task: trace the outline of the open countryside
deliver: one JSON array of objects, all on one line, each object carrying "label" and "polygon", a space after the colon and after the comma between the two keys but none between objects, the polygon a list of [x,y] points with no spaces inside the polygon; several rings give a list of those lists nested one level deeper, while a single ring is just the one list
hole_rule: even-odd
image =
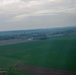
[{"label": "open countryside", "polygon": [[11,44],[0,46],[0,67],[2,70],[9,71],[4,74],[7,75],[76,75],[76,38],[75,36],[71,37],[73,36],[57,36],[55,37],[50,37],[49,39],[45,40],[38,40],[27,42]]}]

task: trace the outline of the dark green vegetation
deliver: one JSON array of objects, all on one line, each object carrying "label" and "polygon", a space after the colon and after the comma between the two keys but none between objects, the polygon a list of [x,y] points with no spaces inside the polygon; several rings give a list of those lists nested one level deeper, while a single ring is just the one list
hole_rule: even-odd
[{"label": "dark green vegetation", "polygon": [[[64,37],[62,36],[60,37],[51,37],[49,40],[35,41],[22,43],[9,45],[1,46],[0,47],[0,68],[10,69],[15,65],[19,63],[21,63],[29,65],[44,67],[49,68],[54,68],[68,70],[76,70],[76,38],[75,36],[71,37],[73,36],[68,36]],[[22,73],[20,71],[20,73],[16,71],[12,72],[10,70],[9,75],[30,75],[32,74]]]}]

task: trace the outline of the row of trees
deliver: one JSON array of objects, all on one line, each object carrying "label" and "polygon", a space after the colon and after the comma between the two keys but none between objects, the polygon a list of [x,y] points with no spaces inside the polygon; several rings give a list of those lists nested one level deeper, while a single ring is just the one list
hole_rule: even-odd
[{"label": "row of trees", "polygon": [[43,33],[30,33],[28,34],[21,34],[9,35],[0,35],[0,40],[5,40],[18,39],[24,39],[29,40],[27,39],[38,40],[42,40],[47,39],[47,35]]},{"label": "row of trees", "polygon": [[[62,36],[75,35],[76,34],[76,30],[72,30],[74,29],[70,30],[71,29],[64,30],[56,30],[50,31],[52,30],[44,29],[46,30],[40,30],[42,31],[39,30],[35,31],[31,31],[25,32],[24,30],[21,34],[20,30],[19,32],[17,31],[18,32],[14,31],[16,32],[12,34],[5,34],[7,35],[3,34],[5,35],[0,35],[0,40],[4,40],[17,39],[24,39],[29,40],[27,39],[36,40],[44,40],[50,38],[52,36]],[[9,31],[9,33],[10,33],[10,32]]]}]

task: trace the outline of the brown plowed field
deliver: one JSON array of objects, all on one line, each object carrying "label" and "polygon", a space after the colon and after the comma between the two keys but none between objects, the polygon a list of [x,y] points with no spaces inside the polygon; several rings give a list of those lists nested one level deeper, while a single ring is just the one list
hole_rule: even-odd
[{"label": "brown plowed field", "polygon": [[5,45],[13,44],[17,43],[28,42],[33,40],[25,40],[17,39],[15,40],[6,40],[0,41],[0,46]]},{"label": "brown plowed field", "polygon": [[56,69],[46,68],[34,66],[29,66],[22,64],[18,64],[20,65],[16,65],[16,70],[23,71],[24,72],[28,72],[35,75],[76,75],[76,71],[69,71]]}]

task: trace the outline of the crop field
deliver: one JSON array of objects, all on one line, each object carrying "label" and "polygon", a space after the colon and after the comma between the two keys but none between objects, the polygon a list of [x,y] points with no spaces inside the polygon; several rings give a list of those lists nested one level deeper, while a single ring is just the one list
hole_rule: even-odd
[{"label": "crop field", "polygon": [[9,73],[5,74],[8,75],[33,75],[33,74],[26,72],[22,72],[21,70],[21,72],[14,69],[14,66],[18,64],[23,64],[31,66],[34,66],[46,68],[50,68],[63,70],[76,71],[76,37],[70,37],[68,36],[64,37],[60,36],[62,37],[51,37],[50,39],[46,40],[42,40],[36,41],[26,42],[15,44],[6,45],[0,46],[0,68],[4,69],[9,70]]}]

